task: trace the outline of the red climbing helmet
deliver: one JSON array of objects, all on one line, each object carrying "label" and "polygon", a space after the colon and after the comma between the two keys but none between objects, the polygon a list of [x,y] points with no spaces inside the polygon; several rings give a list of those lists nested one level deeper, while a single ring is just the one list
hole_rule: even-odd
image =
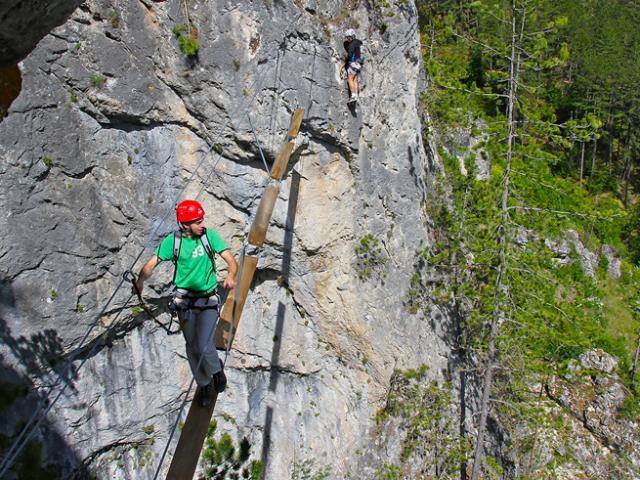
[{"label": "red climbing helmet", "polygon": [[184,200],[177,205],[176,210],[177,221],[180,223],[184,223],[193,221],[204,217],[205,213],[204,209],[200,203],[194,200]]}]

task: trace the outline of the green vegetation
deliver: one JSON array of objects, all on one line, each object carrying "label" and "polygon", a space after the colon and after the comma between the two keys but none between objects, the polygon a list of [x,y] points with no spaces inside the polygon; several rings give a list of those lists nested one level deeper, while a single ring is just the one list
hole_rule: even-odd
[{"label": "green vegetation", "polygon": [[52,159],[49,157],[45,156],[42,160],[43,164],[49,169],[53,167],[54,163],[53,159]]},{"label": "green vegetation", "polygon": [[237,422],[235,418],[230,414],[226,412],[223,412],[222,414],[222,418],[227,422],[234,424],[237,424]]},{"label": "green vegetation", "polygon": [[291,480],[325,480],[331,478],[331,470],[328,466],[316,467],[313,459],[306,459],[300,462],[294,462],[291,476]]},{"label": "green vegetation", "polygon": [[101,87],[105,84],[106,80],[106,76],[105,78],[104,76],[94,72],[95,73],[91,73],[89,79],[93,85],[97,87]]},{"label": "green vegetation", "polygon": [[171,29],[178,41],[181,51],[188,57],[196,57],[198,54],[200,46],[198,40],[197,41],[198,31],[194,25],[188,24],[177,24]]},{"label": "green vegetation", "polygon": [[110,23],[112,27],[112,28],[116,29],[120,27],[121,21],[120,15],[118,11],[114,9],[114,10],[111,11],[110,16]]},{"label": "green vegetation", "polygon": [[[530,426],[530,421],[550,421],[538,405],[543,399],[531,394],[531,387],[567,373],[567,368],[584,352],[598,347],[620,359],[618,372],[633,392],[637,383],[631,372],[640,326],[638,315],[640,279],[635,263],[640,259],[640,202],[636,202],[640,181],[634,161],[640,144],[640,58],[635,54],[640,48],[637,8],[622,0],[585,2],[538,0],[511,0],[462,2],[429,0],[419,3],[423,53],[431,81],[423,99],[433,117],[432,129],[448,144],[440,153],[445,168],[438,183],[450,186],[450,190],[433,192],[425,207],[439,228],[435,243],[423,245],[417,253],[406,303],[410,313],[418,313],[435,303],[453,314],[460,362],[477,373],[484,396],[474,423],[480,433],[474,454],[473,475],[500,475],[502,466],[483,452],[482,441],[489,415],[499,418],[502,426],[515,440],[518,429]],[[622,257],[622,280],[607,279],[607,260],[601,258],[593,276],[588,275],[573,237],[593,253],[608,243]],[[520,457],[532,454],[536,433],[532,433],[530,452],[524,444],[514,446]],[[543,475],[545,464],[520,473],[528,478]],[[560,255],[556,246],[566,241],[570,255]],[[480,142],[472,146],[459,140],[469,134]],[[634,411],[639,398],[629,400],[629,411]],[[570,460],[554,457],[556,467]],[[488,399],[499,399],[507,405],[490,403]]]},{"label": "green vegetation", "polygon": [[427,380],[428,367],[424,365],[417,370],[411,369],[404,371],[396,370],[391,379],[391,386],[385,407],[376,414],[376,422],[380,425],[392,417],[400,420],[401,444],[400,465],[385,465],[381,473],[381,478],[412,478],[413,469],[422,472],[439,472],[438,478],[455,478],[461,463],[467,461],[470,450],[469,440],[460,435],[458,429],[458,417],[451,387],[447,384],[440,386]]},{"label": "green vegetation", "polygon": [[217,424],[214,420],[209,426],[202,457],[207,479],[222,480],[229,478],[240,478],[254,480],[260,480],[263,469],[263,463],[259,460],[251,460],[251,446],[249,442],[246,438],[241,439],[238,446],[236,447],[230,435],[224,432],[217,441],[215,437]]},{"label": "green vegetation", "polygon": [[143,432],[148,435],[154,433],[155,429],[155,425],[153,424],[150,424],[143,426]]},{"label": "green vegetation", "polygon": [[141,468],[148,464],[151,465],[153,458],[153,452],[150,450],[146,450],[142,456],[140,458],[138,464],[139,468]]},{"label": "green vegetation", "polygon": [[[592,139],[603,122],[589,113],[558,124],[567,105],[566,93],[558,92],[557,77],[569,62],[569,50],[564,32],[568,19],[544,2],[538,2],[539,17],[532,17],[530,30],[546,32],[544,39],[535,35],[521,66],[523,87],[535,84],[535,88],[521,88],[518,99],[521,116],[531,120],[516,124],[519,141],[511,159],[510,171],[506,172],[504,134],[508,126],[505,116],[504,81],[508,79],[508,64],[501,63],[509,48],[495,23],[496,12],[483,2],[476,2],[468,8],[454,9],[458,17],[434,2],[427,2],[422,8],[430,8],[431,25],[422,25],[437,48],[431,51],[429,67],[435,82],[425,98],[432,108],[440,129],[473,128],[482,142],[464,158],[469,173],[465,176],[460,173],[458,159],[442,152],[447,180],[453,187],[453,212],[435,198],[428,206],[430,213],[446,226],[447,232],[435,247],[423,248],[417,260],[409,301],[413,307],[425,291],[445,302],[450,296],[435,285],[427,285],[437,269],[470,268],[475,272],[470,282],[460,282],[457,289],[472,298],[476,292],[493,299],[492,286],[498,252],[497,231],[503,227],[510,242],[508,250],[511,268],[507,275],[509,288],[519,309],[508,314],[525,321],[548,341],[537,340],[531,344],[541,358],[557,360],[570,350],[573,357],[590,347],[607,344],[613,354],[624,355],[606,329],[607,321],[600,305],[602,298],[614,298],[612,283],[600,282],[585,275],[575,252],[569,265],[560,267],[554,259],[554,253],[543,244],[545,239],[562,240],[569,229],[577,231],[587,247],[595,252],[606,242],[625,254],[624,232],[629,230],[625,207],[616,197],[618,192],[591,192],[581,187],[578,176],[570,168],[576,138]],[[493,166],[488,180],[476,180],[475,159],[481,152],[489,158]],[[507,226],[499,208],[505,174],[510,174],[510,194]],[[550,333],[567,332],[566,318],[571,318],[571,340],[565,338],[557,344]],[[470,18],[487,23],[479,35],[469,22]],[[516,240],[520,230],[528,238],[522,246]],[[493,52],[478,47],[478,43],[496,46]],[[544,327],[539,321],[552,318],[557,319]],[[482,316],[482,300],[478,299],[480,309],[473,315]],[[485,307],[491,311],[491,301]]]},{"label": "green vegetation", "polygon": [[381,480],[401,480],[402,476],[401,477],[402,472],[399,466],[392,464],[385,464],[382,470],[378,472],[378,475]]},{"label": "green vegetation", "polygon": [[380,240],[371,233],[366,233],[359,241],[355,247],[356,261],[355,267],[359,278],[362,280],[370,279],[374,274],[381,274],[383,268],[389,259],[382,253],[382,246]]}]

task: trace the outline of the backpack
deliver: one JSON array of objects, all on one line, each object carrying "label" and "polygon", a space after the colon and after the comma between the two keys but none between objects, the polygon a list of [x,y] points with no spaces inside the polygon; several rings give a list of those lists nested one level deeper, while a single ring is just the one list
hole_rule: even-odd
[{"label": "backpack", "polygon": [[[174,270],[174,276],[173,280],[174,282],[177,272],[177,262],[179,257],[182,239],[182,230],[177,230],[174,234],[173,251],[174,257],[173,262],[175,267]],[[205,227],[203,234],[199,238],[202,244],[204,249],[211,261],[215,273],[216,270],[216,266],[213,249],[210,244],[207,235],[207,231]]]},{"label": "backpack", "polygon": [[[356,38],[352,41],[353,47],[350,52],[349,48],[345,44],[345,48],[347,51],[346,63],[348,67],[348,63],[355,62],[364,63],[364,57],[362,53],[364,45],[363,41]],[[356,53],[358,51],[361,53],[359,58]]]}]

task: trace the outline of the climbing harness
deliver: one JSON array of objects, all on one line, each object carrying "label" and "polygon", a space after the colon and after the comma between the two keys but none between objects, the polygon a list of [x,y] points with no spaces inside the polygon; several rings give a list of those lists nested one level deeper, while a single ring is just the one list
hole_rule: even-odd
[{"label": "climbing harness", "polygon": [[220,297],[216,290],[201,296],[195,296],[189,290],[178,288],[176,288],[171,301],[169,309],[173,312],[192,310],[202,310],[215,309],[220,310]]},{"label": "climbing harness", "polygon": [[[122,275],[126,282],[130,282],[139,300],[141,308],[145,311],[145,313],[169,335],[174,335],[181,332],[180,325],[176,318],[178,311],[213,309],[220,309],[220,298],[216,290],[207,293],[203,295],[195,295],[187,289],[176,288],[171,299],[168,303],[168,309],[171,315],[171,318],[168,324],[162,323],[152,311],[150,307],[144,299],[137,285],[135,275],[130,268]],[[178,229],[174,234],[173,250],[174,256],[173,262],[175,266],[173,280],[175,281],[177,269],[177,261],[179,257],[182,240],[182,232]],[[199,237],[204,249],[211,261],[215,272],[216,267],[214,253],[207,236],[205,229],[201,237]],[[171,329],[174,322],[179,326],[175,329]]]},{"label": "climbing harness", "polygon": [[139,300],[139,304],[148,316],[164,330],[169,335],[174,335],[182,332],[178,325],[178,329],[172,330],[171,328],[174,321],[174,314],[169,307],[171,314],[171,318],[168,324],[163,323],[157,318],[143,298],[141,293],[136,283],[136,279],[135,275],[131,269],[128,269],[123,275],[124,280],[132,283],[133,288]]}]

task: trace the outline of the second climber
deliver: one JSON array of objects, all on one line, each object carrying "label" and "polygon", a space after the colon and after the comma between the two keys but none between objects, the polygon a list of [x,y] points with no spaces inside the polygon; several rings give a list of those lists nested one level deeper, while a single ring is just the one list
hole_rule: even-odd
[{"label": "second climber", "polygon": [[347,29],[344,35],[345,36],[344,47],[346,51],[345,62],[345,67],[347,74],[347,80],[350,96],[349,103],[354,103],[358,100],[359,92],[359,82],[358,77],[362,68],[362,55],[361,53],[362,41],[356,38],[356,32],[352,29]]}]

